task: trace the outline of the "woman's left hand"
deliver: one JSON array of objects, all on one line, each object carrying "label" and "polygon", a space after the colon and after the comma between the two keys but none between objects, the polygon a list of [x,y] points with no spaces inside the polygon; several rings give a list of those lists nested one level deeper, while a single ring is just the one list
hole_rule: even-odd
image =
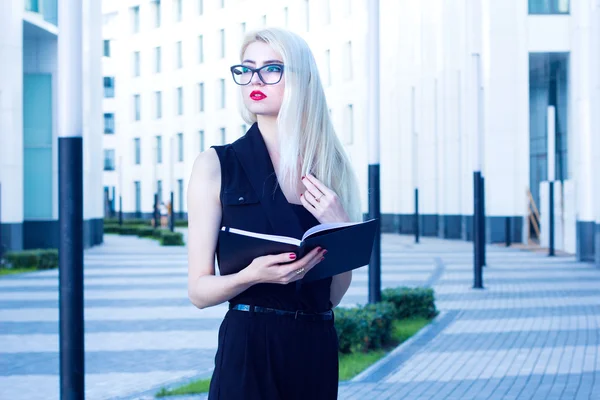
[{"label": "woman's left hand", "polygon": [[301,201],[304,207],[321,223],[332,223],[349,222],[349,217],[342,205],[337,194],[330,189],[312,175],[307,175],[301,179],[306,189],[301,195]]}]

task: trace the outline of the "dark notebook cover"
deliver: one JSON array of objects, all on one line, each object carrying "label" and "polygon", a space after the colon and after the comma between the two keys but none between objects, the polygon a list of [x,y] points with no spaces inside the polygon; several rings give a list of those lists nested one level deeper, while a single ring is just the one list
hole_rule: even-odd
[{"label": "dark notebook cover", "polygon": [[[249,236],[255,234],[251,232],[238,230],[233,228],[223,227],[219,235],[219,269],[221,276],[236,273],[246,267],[257,257],[291,252],[295,253],[299,259],[318,246],[328,251],[324,261],[318,264],[306,274],[302,281],[309,282],[329,277],[367,265],[370,261],[376,231],[378,227],[378,220],[367,221],[338,227],[333,227],[310,235],[303,241],[292,238],[285,238],[291,241],[297,241],[299,244],[284,243],[276,241],[278,237],[265,238]],[[319,229],[320,225],[311,229]]]}]

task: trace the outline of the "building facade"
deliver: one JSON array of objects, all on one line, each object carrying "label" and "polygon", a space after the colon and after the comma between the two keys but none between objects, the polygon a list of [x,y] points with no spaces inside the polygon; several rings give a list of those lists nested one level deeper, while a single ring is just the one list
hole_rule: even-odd
[{"label": "building facade", "polygon": [[[1,190],[0,213],[1,245],[7,249],[58,248],[58,107],[58,72],[59,68],[57,51],[60,34],[57,0],[0,0],[0,56],[3,60],[0,64],[0,177]],[[102,154],[98,149],[102,147],[101,116],[102,101],[101,88],[101,7],[97,2],[86,0],[84,4],[83,76],[84,122],[83,136],[84,154],[84,195],[85,245],[90,246],[102,242]]]},{"label": "building facade", "polygon": [[[414,233],[415,187],[419,190],[420,230],[425,235],[468,240],[472,239],[473,171],[479,168],[485,177],[486,241],[548,242],[548,137],[554,138],[555,220],[555,241],[557,249],[577,254],[581,260],[600,260],[600,176],[600,123],[597,111],[600,106],[600,9],[599,0],[430,0],[380,0],[381,151],[382,227],[387,232]],[[335,127],[354,164],[361,183],[363,208],[367,210],[367,0],[161,0],[103,1],[104,24],[105,189],[108,213],[118,209],[117,198],[122,195],[125,217],[150,215],[156,193],[166,203],[169,191],[174,191],[174,209],[185,217],[186,203],[185,190],[195,156],[212,145],[234,141],[247,130],[238,113],[238,89],[232,81],[228,66],[239,62],[239,48],[245,32],[267,26],[282,26],[301,34],[308,41],[319,65]]]}]

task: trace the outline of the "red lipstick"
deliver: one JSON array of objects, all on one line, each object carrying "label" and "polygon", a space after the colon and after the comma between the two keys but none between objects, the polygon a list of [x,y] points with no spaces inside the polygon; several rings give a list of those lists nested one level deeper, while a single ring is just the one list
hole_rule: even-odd
[{"label": "red lipstick", "polygon": [[259,101],[265,99],[267,96],[263,93],[260,91],[255,90],[250,93],[250,97],[252,100]]}]

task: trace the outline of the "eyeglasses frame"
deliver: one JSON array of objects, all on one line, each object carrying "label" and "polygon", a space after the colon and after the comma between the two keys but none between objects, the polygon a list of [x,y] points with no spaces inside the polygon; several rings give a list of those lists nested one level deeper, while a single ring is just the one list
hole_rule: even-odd
[{"label": "eyeglasses frame", "polygon": [[[257,73],[260,80],[266,85],[274,85],[279,83],[282,79],[285,68],[283,64],[278,64],[272,63],[274,64],[268,64],[264,65],[259,68],[253,68],[246,65],[239,64],[231,66],[230,69],[234,81],[237,85],[244,86],[248,85],[251,83],[255,73]],[[279,80],[273,83],[268,83],[264,80],[260,71],[265,68],[271,66],[276,66],[282,68],[281,74]],[[244,84],[238,83],[235,78],[234,69],[237,67],[243,67],[253,72],[248,83]]]}]

